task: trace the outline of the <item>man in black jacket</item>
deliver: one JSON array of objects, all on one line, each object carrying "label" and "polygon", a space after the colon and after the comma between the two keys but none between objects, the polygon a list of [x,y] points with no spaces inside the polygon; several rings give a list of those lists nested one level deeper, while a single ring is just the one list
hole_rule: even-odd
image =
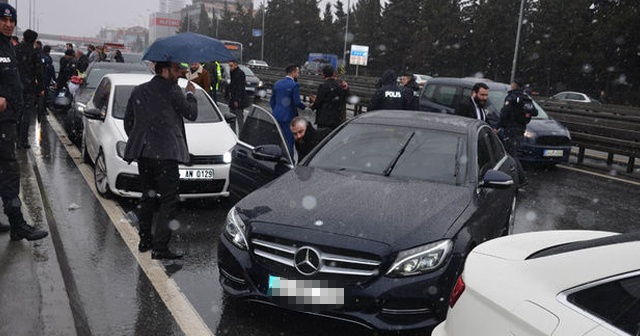
[{"label": "man in black jacket", "polygon": [[39,51],[35,47],[35,43],[38,35],[34,30],[26,29],[23,34],[23,40],[16,48],[16,54],[18,62],[18,68],[23,89],[23,95],[24,105],[22,111],[22,116],[18,120],[18,147],[25,148],[29,148],[28,137],[28,133],[36,100],[36,95],[43,95],[42,74],[42,63]]},{"label": "man in black jacket", "polygon": [[401,80],[403,85],[402,89],[405,95],[411,98],[409,98],[408,104],[406,109],[411,110],[419,110],[419,102],[420,88],[415,79],[414,75],[409,72],[405,72],[402,76]]},{"label": "man in black jacket", "polygon": [[343,90],[341,85],[334,77],[334,68],[330,65],[326,65],[322,70],[324,78],[324,82],[319,85],[314,101],[310,109],[316,110],[316,117],[315,122],[319,130],[325,128],[331,130],[335,129],[337,127],[344,121],[342,117],[342,104]]},{"label": "man in black jacket", "polygon": [[243,71],[240,69],[237,61],[233,60],[229,62],[230,74],[230,79],[229,90],[230,96],[229,103],[229,107],[236,116],[236,122],[237,132],[239,133],[242,128],[244,120],[243,109],[247,106],[246,83],[246,77]]},{"label": "man in black jacket", "polygon": [[380,79],[379,83],[380,87],[375,92],[371,99],[370,106],[366,109],[369,111],[384,109],[395,109],[399,110],[406,109],[409,105],[410,96],[399,87],[396,82],[397,78],[396,72],[392,70],[386,70]]},{"label": "man in black jacket", "polygon": [[489,92],[489,87],[485,83],[479,82],[472,87],[472,92],[470,97],[465,99],[457,108],[455,114],[466,117],[478,119],[483,121],[487,121],[487,116],[485,110],[486,105],[488,100]]},{"label": "man in black jacket", "polygon": [[[10,4],[0,3],[0,193],[3,202],[4,212],[10,221],[10,240],[17,241],[22,239],[33,240],[42,239],[48,235],[47,231],[36,229],[25,222],[21,210],[21,201],[19,197],[20,181],[20,168],[16,158],[15,150],[17,131],[16,126],[23,103],[22,87],[20,80],[15,52],[11,44],[11,38],[16,25],[17,16],[16,11]],[[6,225],[0,225],[0,231],[4,232],[8,231]]]},{"label": "man in black jacket", "polygon": [[301,116],[297,116],[290,122],[290,128],[295,140],[295,148],[298,155],[298,162],[304,158],[320,141],[330,133],[330,130],[326,128],[315,130],[308,120]]},{"label": "man in black jacket", "polygon": [[[169,251],[168,245],[175,222],[175,214],[179,197],[179,163],[188,163],[190,158],[186,140],[183,118],[193,121],[198,117],[197,101],[194,95],[196,86],[189,82],[186,88],[186,98],[177,83],[179,77],[184,76],[184,71],[178,63],[156,62],[155,67],[156,75],[149,82],[139,85],[132,91],[124,117],[124,127],[128,137],[124,155],[126,162],[137,161],[142,191],[138,216],[140,240],[138,248],[141,253],[152,249],[152,259],[179,259],[182,255]],[[152,236],[152,226],[154,214],[158,216],[155,236]],[[159,203],[157,199],[159,193]]]}]

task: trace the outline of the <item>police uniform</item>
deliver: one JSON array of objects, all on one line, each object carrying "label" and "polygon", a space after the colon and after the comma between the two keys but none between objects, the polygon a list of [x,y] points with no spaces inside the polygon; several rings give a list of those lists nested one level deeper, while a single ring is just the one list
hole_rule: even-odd
[{"label": "police uniform", "polygon": [[[36,229],[26,223],[21,212],[21,202],[19,197],[20,179],[20,171],[15,152],[17,132],[16,123],[21,114],[23,104],[22,87],[17,66],[16,56],[10,41],[11,37],[0,33],[0,97],[6,98],[6,109],[0,112],[0,194],[3,200],[4,212],[9,220],[11,228],[11,240],[20,240],[24,238],[31,240],[41,239],[49,234],[45,231]],[[0,17],[17,19],[16,11],[12,6],[0,2]]]}]

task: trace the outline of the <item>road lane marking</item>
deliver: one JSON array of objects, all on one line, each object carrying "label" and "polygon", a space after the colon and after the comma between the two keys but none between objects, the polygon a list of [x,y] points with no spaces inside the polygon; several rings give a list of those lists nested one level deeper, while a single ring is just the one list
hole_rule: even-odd
[{"label": "road lane marking", "polygon": [[564,169],[582,173],[586,174],[600,177],[621,182],[630,184],[638,186],[640,186],[640,182],[624,179],[610,175],[577,168],[570,166],[560,165],[556,165],[556,167]]},{"label": "road lane marking", "polygon": [[95,196],[99,201],[132,254],[175,319],[185,335],[214,335],[202,318],[186,297],[174,280],[168,277],[161,262],[151,259],[151,253],[140,253],[137,249],[139,238],[138,232],[126,219],[124,211],[117,202],[103,198],[97,193],[93,177],[93,170],[91,166],[83,163],[81,153],[66,136],[66,133],[55,117],[48,115],[47,119],[76,165]]}]

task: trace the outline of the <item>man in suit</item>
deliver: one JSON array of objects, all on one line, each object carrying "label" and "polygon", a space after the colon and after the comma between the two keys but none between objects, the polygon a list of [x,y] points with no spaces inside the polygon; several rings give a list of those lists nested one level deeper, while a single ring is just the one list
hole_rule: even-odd
[{"label": "man in suit", "polygon": [[298,114],[297,108],[304,109],[307,107],[300,99],[300,87],[297,81],[300,71],[298,65],[290,65],[285,68],[286,73],[286,77],[277,81],[274,85],[270,99],[270,104],[274,118],[277,120],[285,138],[292,160],[293,158],[294,142],[294,138],[290,128],[290,123]]},{"label": "man in suit", "polygon": [[[124,120],[124,128],[129,138],[125,149],[124,158],[127,162],[137,161],[142,191],[138,216],[140,240],[138,249],[141,253],[152,249],[152,259],[180,259],[182,255],[169,251],[168,247],[179,197],[179,163],[186,163],[190,161],[185,132],[183,118],[193,121],[198,117],[197,101],[194,95],[196,86],[189,82],[186,88],[186,98],[177,83],[179,77],[183,77],[185,70],[178,63],[156,62],[155,67],[156,75],[149,81],[134,88],[128,102]],[[154,238],[152,235],[153,215],[159,216]],[[157,199],[159,193],[159,205]]]},{"label": "man in suit", "polygon": [[471,118],[475,118],[487,122],[487,116],[484,108],[485,108],[488,100],[489,92],[489,87],[485,83],[479,82],[473,86],[471,96],[469,99],[465,99],[458,107],[455,114]]},{"label": "man in suit", "polygon": [[230,75],[229,92],[229,107],[232,113],[236,114],[236,121],[237,133],[239,134],[243,126],[244,120],[244,108],[248,106],[246,91],[246,77],[244,72],[240,69],[237,60],[233,60],[229,62]]}]

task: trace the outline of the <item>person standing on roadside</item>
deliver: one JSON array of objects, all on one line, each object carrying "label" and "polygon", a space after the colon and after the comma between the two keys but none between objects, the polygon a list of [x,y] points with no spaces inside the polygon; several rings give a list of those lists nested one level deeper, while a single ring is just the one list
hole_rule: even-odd
[{"label": "person standing on roadside", "polygon": [[396,84],[397,76],[395,70],[388,70],[384,72],[379,81],[380,87],[375,92],[371,99],[370,105],[368,106],[367,111],[386,109],[392,109],[401,110],[406,109],[410,97]]},{"label": "person standing on roadside", "polygon": [[472,88],[471,96],[463,101],[457,108],[455,114],[458,115],[470,118],[473,118],[487,122],[487,117],[485,109],[488,100],[489,94],[489,87],[484,83],[478,81]]},{"label": "person standing on roadside", "polygon": [[415,79],[414,75],[409,72],[404,72],[401,78],[402,86],[403,93],[409,98],[406,109],[411,110],[419,110],[419,102],[420,88]]},{"label": "person standing on roadside", "polygon": [[270,104],[274,118],[278,121],[281,130],[287,143],[288,149],[292,160],[293,158],[294,142],[294,138],[290,128],[290,123],[298,114],[297,108],[304,110],[307,106],[300,100],[300,87],[297,81],[300,71],[299,66],[291,64],[285,68],[286,76],[275,83],[273,87],[270,99]]},{"label": "person standing on roadside", "polygon": [[246,83],[246,77],[244,72],[240,69],[237,60],[229,61],[230,78],[229,91],[230,96],[229,99],[229,107],[236,116],[236,126],[238,135],[243,126],[244,120],[244,116],[243,109],[247,106]]},{"label": "person standing on roadside", "polygon": [[23,32],[23,40],[15,49],[18,65],[18,69],[23,89],[23,104],[22,114],[18,121],[18,148],[30,148],[28,137],[29,129],[36,102],[36,97],[43,94],[42,75],[42,63],[40,54],[35,48],[35,44],[38,34],[29,28]]},{"label": "person standing on roadside", "polygon": [[324,78],[324,82],[319,85],[316,96],[312,97],[314,103],[309,107],[317,112],[315,122],[319,130],[320,129],[324,129],[333,130],[339,126],[344,120],[342,117],[342,104],[343,90],[341,85],[334,77],[334,69],[330,64],[323,67],[322,71]]},{"label": "person standing on roadside", "polygon": [[[137,161],[142,193],[138,215],[140,240],[138,248],[141,253],[152,249],[152,259],[180,259],[182,255],[169,250],[168,246],[172,232],[176,228],[175,215],[179,197],[179,163],[188,163],[190,159],[186,138],[183,118],[193,121],[197,119],[198,112],[194,85],[189,82],[186,88],[186,98],[178,84],[178,79],[184,75],[184,71],[178,63],[155,62],[156,75],[149,81],[134,88],[128,102],[124,118],[124,127],[128,137],[123,159],[128,162]],[[158,216],[154,237],[152,233],[152,225],[154,216]]]},{"label": "person standing on roadside", "polygon": [[521,186],[527,185],[529,182],[525,172],[517,156],[517,149],[523,140],[526,127],[532,117],[537,116],[538,112],[532,100],[523,90],[523,82],[519,79],[515,79],[511,84],[511,89],[506,96],[503,107],[500,112],[500,119],[498,123],[498,128],[502,130],[502,140],[508,153],[516,160]]},{"label": "person standing on roadside", "polygon": [[43,102],[39,105],[38,114],[39,120],[44,120],[44,116],[48,113],[46,109],[49,103],[54,99],[52,90],[51,88],[52,84],[55,84],[55,69],[53,64],[53,60],[50,55],[51,47],[45,44],[41,55],[42,63],[42,79],[44,94],[42,97],[41,102]]},{"label": "person standing on roadside", "polygon": [[[3,203],[4,211],[10,223],[10,238],[12,242],[26,239],[30,241],[42,239],[48,235],[48,231],[37,229],[25,222],[21,209],[22,202],[19,197],[20,181],[20,168],[16,158],[15,150],[17,137],[17,130],[16,126],[23,103],[23,95],[14,48],[11,44],[11,37],[15,29],[17,18],[17,12],[10,4],[0,3],[0,60],[0,118],[0,193]],[[7,226],[0,224],[0,232],[7,232]]]}]

